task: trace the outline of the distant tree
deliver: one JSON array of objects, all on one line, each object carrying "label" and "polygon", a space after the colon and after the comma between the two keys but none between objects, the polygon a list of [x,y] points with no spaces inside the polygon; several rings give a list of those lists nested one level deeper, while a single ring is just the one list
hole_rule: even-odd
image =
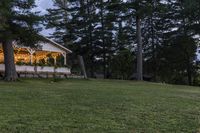
[{"label": "distant tree", "polygon": [[113,79],[114,78],[123,79],[125,80],[130,79],[131,75],[132,77],[133,69],[133,65],[135,57],[130,50],[126,49],[122,50],[121,50],[114,55],[112,61],[111,60],[112,72],[111,70],[112,74]]},{"label": "distant tree", "polygon": [[[114,26],[111,13],[107,7],[110,3],[110,1],[101,1],[85,0],[81,0],[73,1],[75,0],[61,1],[57,0],[59,1],[54,1],[55,9],[48,9],[48,13],[46,16],[47,23],[47,28],[54,28],[56,30],[52,36],[56,41],[60,41],[64,45],[68,45],[68,42],[73,42],[74,45],[70,46],[74,53],[78,54],[83,55],[84,59],[86,63],[86,67],[90,77],[94,77],[94,74],[97,69],[99,70],[102,69],[105,79],[106,77],[109,65],[109,61],[115,48],[113,47],[114,43]],[[99,63],[98,67],[94,64]]]},{"label": "distant tree", "polygon": [[143,19],[151,13],[151,6],[149,1],[147,0],[127,0],[127,2],[125,3],[128,14],[126,15],[129,17],[134,17],[135,21],[136,33],[137,51],[137,80],[143,80],[143,52],[142,29],[142,19]]},{"label": "distant tree", "polygon": [[198,0],[179,0],[180,3],[181,1],[182,9],[182,13],[185,18],[188,24],[189,23],[191,24],[186,28],[191,29],[189,30],[193,32],[193,34],[198,34],[199,36],[200,32],[200,22],[199,24],[200,20],[200,1]]},{"label": "distant tree", "polygon": [[[88,0],[55,0],[54,3],[55,9],[48,9],[48,13],[46,16],[47,24],[47,28],[54,28],[55,30],[51,37],[55,39],[58,42],[62,44],[71,48],[76,55],[83,55],[86,62],[86,67],[92,77],[94,77],[94,61],[95,56],[94,45],[95,41],[94,38],[96,39],[94,36],[94,32],[93,30],[95,25],[96,19],[95,12],[94,1]],[[70,45],[69,42],[71,42],[75,45]]]},{"label": "distant tree", "polygon": [[167,14],[167,10],[168,8],[165,3],[161,3],[163,2],[159,0],[152,0],[148,3],[150,4],[151,11],[148,16],[145,17],[143,21],[143,30],[142,28],[143,41],[144,49],[143,47],[144,53],[144,60],[145,58],[144,67],[144,73],[151,75],[152,75],[153,80],[155,81],[159,80],[156,78],[159,76],[157,72],[158,72],[159,68],[159,60],[158,53],[160,49],[160,45],[161,47],[163,45],[164,35],[165,28],[168,23],[165,19],[165,14]]},{"label": "distant tree", "polygon": [[[170,79],[174,77],[180,82],[178,83],[186,83],[192,86],[192,82],[195,71],[194,67],[194,63],[196,55],[197,44],[194,38],[195,35],[197,35],[195,30],[191,27],[193,27],[195,23],[192,19],[191,14],[188,8],[192,9],[190,4],[192,4],[193,6],[195,0],[194,1],[182,0],[178,0],[176,1],[171,1],[168,3],[169,11],[168,9],[167,14],[165,17],[166,20],[168,20],[165,24],[167,28],[166,28],[164,32],[165,32],[163,40],[164,41],[161,52],[167,50],[168,52],[164,55],[164,58],[160,57],[162,59],[166,59],[170,62],[167,63],[171,65],[165,69],[171,68],[171,69],[174,73],[170,75],[169,75],[168,79]],[[182,79],[186,77],[187,77],[187,82],[182,80]],[[178,53],[176,53],[178,49],[180,49]]]},{"label": "distant tree", "polygon": [[161,77],[166,81],[170,83],[184,84],[192,85],[193,77],[195,73],[195,71],[194,67],[195,63],[194,61],[196,57],[196,43],[194,39],[190,37],[186,36],[178,36],[170,40],[169,42],[166,42],[166,44],[163,48],[162,53],[161,59],[162,57],[162,69],[160,70],[161,74]]},{"label": "distant tree", "polygon": [[18,78],[15,66],[14,59],[13,41],[22,43],[26,45],[30,45],[34,43],[38,38],[38,37],[37,33],[39,29],[35,29],[41,19],[36,12],[32,12],[31,10],[35,7],[35,0],[21,1],[23,0],[1,0],[0,3],[0,22],[1,20],[0,29],[0,42],[2,43],[3,47],[4,54],[5,72],[5,80],[8,81],[14,81]]},{"label": "distant tree", "polygon": [[[114,62],[119,63],[116,57],[125,49],[129,49],[135,53],[136,53],[137,63],[133,64],[132,71],[129,72],[135,73],[135,68],[137,72],[137,80],[143,80],[143,74],[148,74],[153,76],[154,81],[172,82],[175,76],[177,81],[183,77],[187,77],[187,83],[191,84],[193,78],[193,74],[196,70],[193,65],[195,49],[196,41],[194,37],[199,34],[199,8],[199,0],[128,0],[124,1],[120,0],[101,0],[97,1],[91,0],[54,0],[55,8],[53,9],[49,9],[46,18],[48,23],[46,28],[55,28],[56,31],[52,34],[56,41],[60,42],[64,45],[67,45],[77,54],[83,55],[86,64],[86,68],[90,77],[95,77],[96,72],[104,74],[104,78],[108,78],[111,72],[115,72],[121,70],[116,67],[115,71],[113,66]],[[187,47],[191,51],[182,51],[179,53],[175,53],[174,50],[183,47]],[[179,54],[183,54],[182,58],[174,58]],[[173,64],[178,61],[182,66]],[[190,60],[184,56],[187,55],[190,59]],[[170,74],[165,74],[168,70]],[[171,54],[167,55],[166,51]],[[68,42],[72,42],[70,46]],[[132,60],[136,60],[134,56]]]}]

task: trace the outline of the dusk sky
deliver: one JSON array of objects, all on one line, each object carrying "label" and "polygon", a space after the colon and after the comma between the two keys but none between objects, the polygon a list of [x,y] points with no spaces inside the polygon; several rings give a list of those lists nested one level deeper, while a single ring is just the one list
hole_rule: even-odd
[{"label": "dusk sky", "polygon": [[45,13],[47,8],[51,8],[53,5],[53,4],[52,0],[36,0],[36,4],[38,5],[37,10],[40,11],[42,12],[40,13]]},{"label": "dusk sky", "polygon": [[[53,7],[53,3],[52,0],[36,0],[36,3],[38,7],[34,10],[39,11],[42,13],[40,14],[45,14],[46,13],[46,9],[51,8]],[[45,29],[40,33],[42,34],[46,36],[47,36],[53,32],[53,30],[52,29],[46,30]]]}]

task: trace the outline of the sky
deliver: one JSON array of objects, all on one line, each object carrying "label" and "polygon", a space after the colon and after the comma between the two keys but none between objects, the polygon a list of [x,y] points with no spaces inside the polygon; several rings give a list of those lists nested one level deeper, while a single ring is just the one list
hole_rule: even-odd
[{"label": "sky", "polygon": [[[47,13],[46,9],[54,7],[53,6],[53,4],[52,0],[36,0],[36,2],[37,8],[33,10],[38,11],[40,11],[42,15]],[[48,30],[45,29],[41,31],[41,33],[42,35],[47,36],[53,32],[53,30],[52,29],[48,29]]]},{"label": "sky", "polygon": [[36,0],[36,5],[39,6],[35,9],[38,11],[41,11],[42,14],[45,14],[46,13],[46,9],[53,7],[53,3],[52,0]]}]

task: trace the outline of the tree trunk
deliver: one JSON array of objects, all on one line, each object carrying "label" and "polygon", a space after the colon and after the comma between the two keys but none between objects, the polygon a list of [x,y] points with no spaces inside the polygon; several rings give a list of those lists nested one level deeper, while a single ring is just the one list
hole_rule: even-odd
[{"label": "tree trunk", "polygon": [[[90,74],[91,78],[92,78],[96,77],[94,75],[94,58],[93,43],[93,38],[91,37],[93,37],[92,33],[92,29],[93,25],[92,27],[92,23],[91,19],[92,21],[91,12],[92,14],[91,7],[89,6],[87,6],[87,13],[89,20],[88,34],[89,40],[89,47],[90,53],[89,51],[90,59]],[[87,0],[87,4],[91,3],[89,2],[91,1]]]},{"label": "tree trunk", "polygon": [[140,16],[136,16],[136,24],[137,34],[136,32],[137,36],[137,45],[138,49],[137,54],[137,80],[142,81],[143,79],[143,48],[142,44],[141,29],[141,20]]},{"label": "tree trunk", "polygon": [[18,75],[17,74],[15,65],[14,60],[14,51],[12,43],[12,41],[11,40],[3,42],[2,46],[3,46],[4,57],[5,71],[5,75],[4,79],[7,81],[16,81],[18,79]]},{"label": "tree trunk", "polygon": [[102,44],[103,50],[103,67],[104,79],[106,79],[107,72],[106,74],[107,70],[106,64],[107,66],[106,59],[106,49],[105,38],[105,34],[104,36],[105,32],[104,17],[104,12],[103,3],[104,5],[103,0],[101,0],[100,11],[101,9],[100,13],[101,19],[101,26],[102,24],[101,31]]},{"label": "tree trunk", "polygon": [[192,83],[192,76],[191,63],[189,58],[188,57],[187,69],[187,73],[188,81],[188,85],[190,85],[191,87]]},{"label": "tree trunk", "polygon": [[[156,83],[157,79],[157,61],[156,48],[155,39],[154,24],[153,14],[152,12],[150,19],[151,29],[151,33],[152,47],[152,67],[153,75],[153,79]],[[154,5],[154,3],[152,3],[153,9],[155,8]]]},{"label": "tree trunk", "polygon": [[85,64],[82,56],[78,56],[79,61],[81,68],[83,74],[85,79],[87,79],[88,78],[86,73]]}]

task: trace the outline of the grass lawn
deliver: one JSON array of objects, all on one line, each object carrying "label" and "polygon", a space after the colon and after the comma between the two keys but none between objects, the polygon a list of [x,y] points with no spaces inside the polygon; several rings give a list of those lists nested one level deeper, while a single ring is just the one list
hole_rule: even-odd
[{"label": "grass lawn", "polygon": [[40,80],[33,79],[29,80],[22,80],[21,82],[11,83],[0,82],[0,133],[8,132],[47,133],[103,133],[107,132],[112,133],[116,132],[127,133],[170,133],[175,132],[192,133],[196,133],[200,132],[200,88],[149,83],[144,83],[131,81],[87,80],[65,80],[53,83],[49,80]]}]

